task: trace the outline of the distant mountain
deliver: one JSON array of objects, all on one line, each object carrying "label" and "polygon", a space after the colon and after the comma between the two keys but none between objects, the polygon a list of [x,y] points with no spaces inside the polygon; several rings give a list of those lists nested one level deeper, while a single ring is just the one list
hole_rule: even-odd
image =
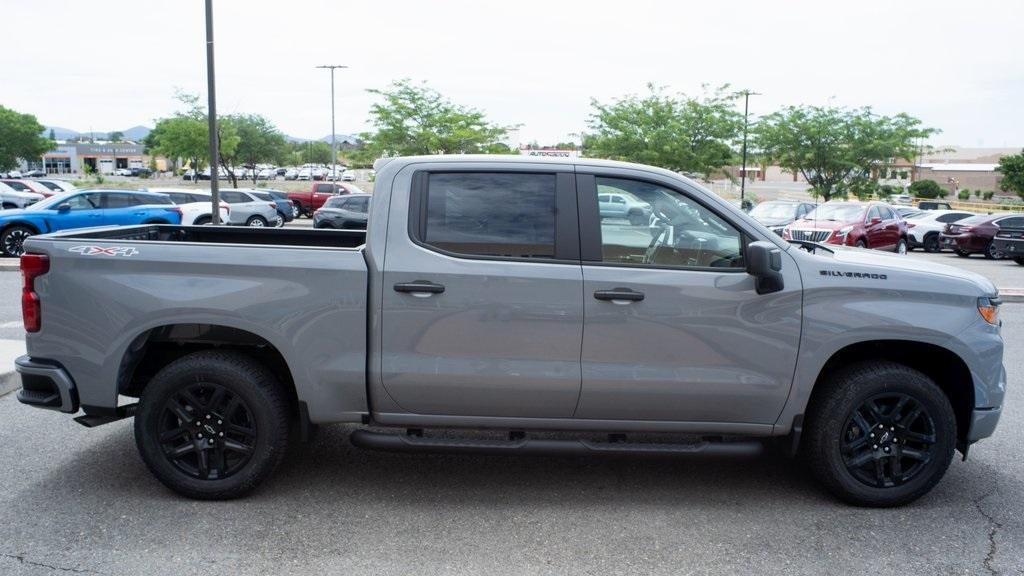
[{"label": "distant mountain", "polygon": [[[60,140],[70,140],[81,137],[91,137],[97,140],[107,140],[110,133],[101,131],[87,132],[80,132],[70,129],[54,126],[46,126],[42,134],[48,137],[51,130],[53,130],[55,139]],[[129,128],[121,131],[123,135],[123,139],[138,142],[142,140],[150,133],[151,129],[142,125]]]},{"label": "distant mountain", "polygon": [[[355,145],[359,143],[358,137],[354,135],[340,134],[335,134],[335,140],[338,145],[345,143],[352,145]],[[332,136],[328,135],[320,139],[324,142],[329,143],[331,142],[331,137]]]}]

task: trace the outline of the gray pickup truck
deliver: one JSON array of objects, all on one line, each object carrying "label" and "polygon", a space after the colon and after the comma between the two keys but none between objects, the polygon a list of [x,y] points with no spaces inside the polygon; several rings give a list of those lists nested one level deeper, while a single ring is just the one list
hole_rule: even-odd
[{"label": "gray pickup truck", "polygon": [[[745,456],[771,448],[804,458],[827,489],[857,505],[890,506],[913,501],[939,482],[954,454],[995,431],[1006,387],[997,291],[987,279],[949,267],[861,249],[787,243],[727,202],[678,174],[656,168],[595,160],[550,161],[502,156],[434,156],[380,161],[367,230],[271,230],[157,225],[82,230],[30,238],[22,261],[28,354],[17,361],[23,404],[79,414],[76,420],[89,427],[132,416],[140,456],[160,481],[185,496],[208,499],[238,497],[260,484],[282,460],[290,439],[305,437],[319,423],[355,423],[350,440],[360,447],[393,451],[562,455]],[[643,217],[600,216],[599,194],[618,195],[643,208]]]}]

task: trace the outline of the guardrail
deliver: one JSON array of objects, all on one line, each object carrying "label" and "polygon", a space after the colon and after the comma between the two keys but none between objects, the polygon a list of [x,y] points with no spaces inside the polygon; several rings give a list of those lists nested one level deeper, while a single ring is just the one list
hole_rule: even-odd
[{"label": "guardrail", "polygon": [[[1024,212],[1024,205],[989,203],[952,200],[945,200],[954,209],[980,213],[1001,212]],[[914,206],[920,201],[934,201],[941,202],[944,200],[938,199],[930,200],[917,197],[914,201]]]}]

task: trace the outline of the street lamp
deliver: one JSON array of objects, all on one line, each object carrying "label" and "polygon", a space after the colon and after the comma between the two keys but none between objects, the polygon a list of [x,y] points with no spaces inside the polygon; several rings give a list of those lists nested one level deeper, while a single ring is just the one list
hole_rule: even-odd
[{"label": "street lamp", "polygon": [[332,163],[332,176],[336,182],[338,179],[336,169],[337,163],[336,158],[335,123],[335,107],[334,84],[334,71],[339,68],[344,69],[349,67],[344,65],[323,65],[315,67],[321,69],[329,69],[331,72],[331,145],[332,153],[331,157]]},{"label": "street lamp", "polygon": [[[207,73],[208,95],[208,119],[209,147],[211,174],[210,178],[211,186],[211,207],[212,225],[220,225],[219,178],[219,157],[216,110],[214,59],[213,26],[212,0],[205,0],[206,20]],[[198,166],[193,166],[193,180],[198,179]]]},{"label": "street lamp", "polygon": [[741,91],[745,99],[744,109],[743,140],[742,147],[742,171],[741,188],[740,205],[742,210],[743,203],[745,199],[745,184],[747,176],[746,166],[747,160],[748,115],[749,109],[749,97],[752,95],[761,95],[760,93],[752,92],[748,90]]}]

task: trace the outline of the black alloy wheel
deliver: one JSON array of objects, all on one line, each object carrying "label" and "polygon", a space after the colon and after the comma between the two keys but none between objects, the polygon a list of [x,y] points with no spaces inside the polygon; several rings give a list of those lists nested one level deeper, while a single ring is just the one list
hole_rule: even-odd
[{"label": "black alloy wheel", "polygon": [[249,461],[255,449],[257,430],[252,412],[243,399],[219,384],[209,383],[197,383],[167,397],[162,407],[158,426],[159,442],[168,461],[181,472],[195,479],[214,480],[228,478],[243,468]]},{"label": "black alloy wheel", "polygon": [[932,458],[932,448],[936,442],[936,430],[934,421],[923,405],[909,395],[901,393],[883,393],[871,397],[853,411],[843,428],[841,443],[843,460],[849,473],[865,485],[880,488],[885,488],[902,485],[911,480],[926,467]]}]

